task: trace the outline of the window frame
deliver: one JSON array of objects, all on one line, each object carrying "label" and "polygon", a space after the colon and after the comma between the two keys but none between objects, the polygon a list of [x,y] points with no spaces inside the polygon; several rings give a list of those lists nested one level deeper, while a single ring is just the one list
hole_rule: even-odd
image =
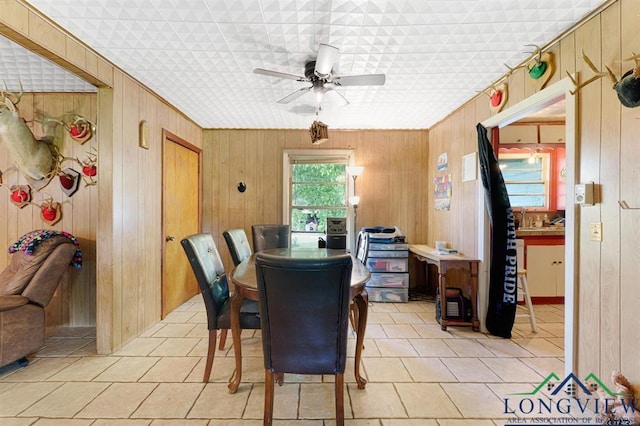
[{"label": "window frame", "polygon": [[[292,201],[292,164],[298,160],[316,163],[331,162],[343,162],[346,166],[355,165],[355,151],[350,149],[313,149],[307,150],[285,149],[283,152],[283,201],[282,219],[283,223],[291,225],[290,220],[293,208]],[[352,230],[354,225],[353,214],[353,207],[348,204],[349,197],[353,195],[354,187],[353,180],[348,174],[345,168],[345,178],[346,192],[345,207],[347,222],[347,249],[351,248],[354,240]],[[326,209],[326,205],[318,208]],[[292,227],[292,235],[295,234]],[[314,206],[308,207],[306,208],[315,208]]]},{"label": "window frame", "polygon": [[[552,189],[551,175],[552,177],[551,171],[553,167],[554,156],[550,152],[546,152],[542,150],[535,151],[531,150],[519,150],[519,152],[499,152],[498,159],[499,165],[501,160],[518,159],[528,159],[532,155],[536,156],[542,160],[542,180],[540,181],[544,186],[544,206],[511,206],[518,209],[524,208],[528,211],[549,211],[555,209],[555,195]],[[512,184],[513,185],[531,183],[530,181],[515,181],[504,179],[506,185]]]}]

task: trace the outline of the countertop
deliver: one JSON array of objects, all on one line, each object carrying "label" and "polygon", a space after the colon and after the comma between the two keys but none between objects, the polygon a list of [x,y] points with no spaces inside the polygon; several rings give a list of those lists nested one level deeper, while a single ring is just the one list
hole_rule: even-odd
[{"label": "countertop", "polygon": [[544,227],[536,228],[538,227],[524,228],[518,228],[516,231],[516,237],[537,236],[565,236],[565,227],[549,226],[551,227]]}]

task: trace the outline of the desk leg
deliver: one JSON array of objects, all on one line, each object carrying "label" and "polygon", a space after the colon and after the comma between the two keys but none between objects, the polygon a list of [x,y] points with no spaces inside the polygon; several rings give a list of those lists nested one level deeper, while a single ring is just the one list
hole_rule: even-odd
[{"label": "desk leg", "polygon": [[368,295],[365,288],[361,293],[355,296],[354,301],[356,303],[358,311],[357,320],[357,324],[356,349],[354,371],[355,369],[355,378],[359,389],[364,389],[367,382],[360,374],[360,368],[362,352],[364,344],[364,337],[366,328],[368,309]]},{"label": "desk leg", "polygon": [[240,383],[242,374],[242,364],[241,341],[240,316],[240,311],[244,298],[240,293],[236,291],[231,298],[230,303],[230,319],[233,342],[235,362],[235,369],[228,385],[229,393],[233,394],[236,393]]},{"label": "desk leg", "polygon": [[447,306],[446,299],[446,269],[444,273],[440,270],[444,268],[439,268],[439,291],[440,299],[441,319],[440,317],[441,329],[446,332],[448,323],[446,310]]},{"label": "desk leg", "polygon": [[480,331],[480,323],[478,318],[477,299],[478,277],[478,263],[474,262],[470,264],[471,295],[472,305],[472,327],[473,331]]}]

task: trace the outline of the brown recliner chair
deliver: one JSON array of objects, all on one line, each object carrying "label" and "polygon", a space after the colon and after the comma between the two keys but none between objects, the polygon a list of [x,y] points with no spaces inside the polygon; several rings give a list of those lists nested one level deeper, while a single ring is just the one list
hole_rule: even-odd
[{"label": "brown recliner chair", "polygon": [[15,252],[12,256],[10,264],[0,273],[0,368],[17,360],[25,367],[28,363],[26,356],[41,348],[45,342],[45,315],[44,308],[50,301],[58,285],[77,251],[77,247],[66,236],[58,235],[46,239],[39,244],[32,254],[28,255],[21,251]]}]

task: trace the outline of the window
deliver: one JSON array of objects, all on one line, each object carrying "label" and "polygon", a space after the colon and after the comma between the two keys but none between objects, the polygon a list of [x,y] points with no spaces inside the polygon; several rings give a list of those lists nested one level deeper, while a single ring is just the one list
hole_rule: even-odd
[{"label": "window", "polygon": [[549,208],[550,191],[549,178],[549,153],[532,152],[530,153],[508,154],[499,153],[499,163],[503,176],[512,208],[521,207],[532,209],[545,210]]},{"label": "window", "polygon": [[350,189],[349,181],[346,171],[350,156],[339,152],[329,153],[316,152],[308,153],[296,153],[290,152],[284,154],[289,158],[285,162],[285,177],[288,177],[288,186],[285,191],[288,204],[286,212],[288,216],[286,220],[291,225],[291,247],[318,247],[318,237],[325,237],[327,217],[347,217],[349,222],[349,210],[347,202]]}]

